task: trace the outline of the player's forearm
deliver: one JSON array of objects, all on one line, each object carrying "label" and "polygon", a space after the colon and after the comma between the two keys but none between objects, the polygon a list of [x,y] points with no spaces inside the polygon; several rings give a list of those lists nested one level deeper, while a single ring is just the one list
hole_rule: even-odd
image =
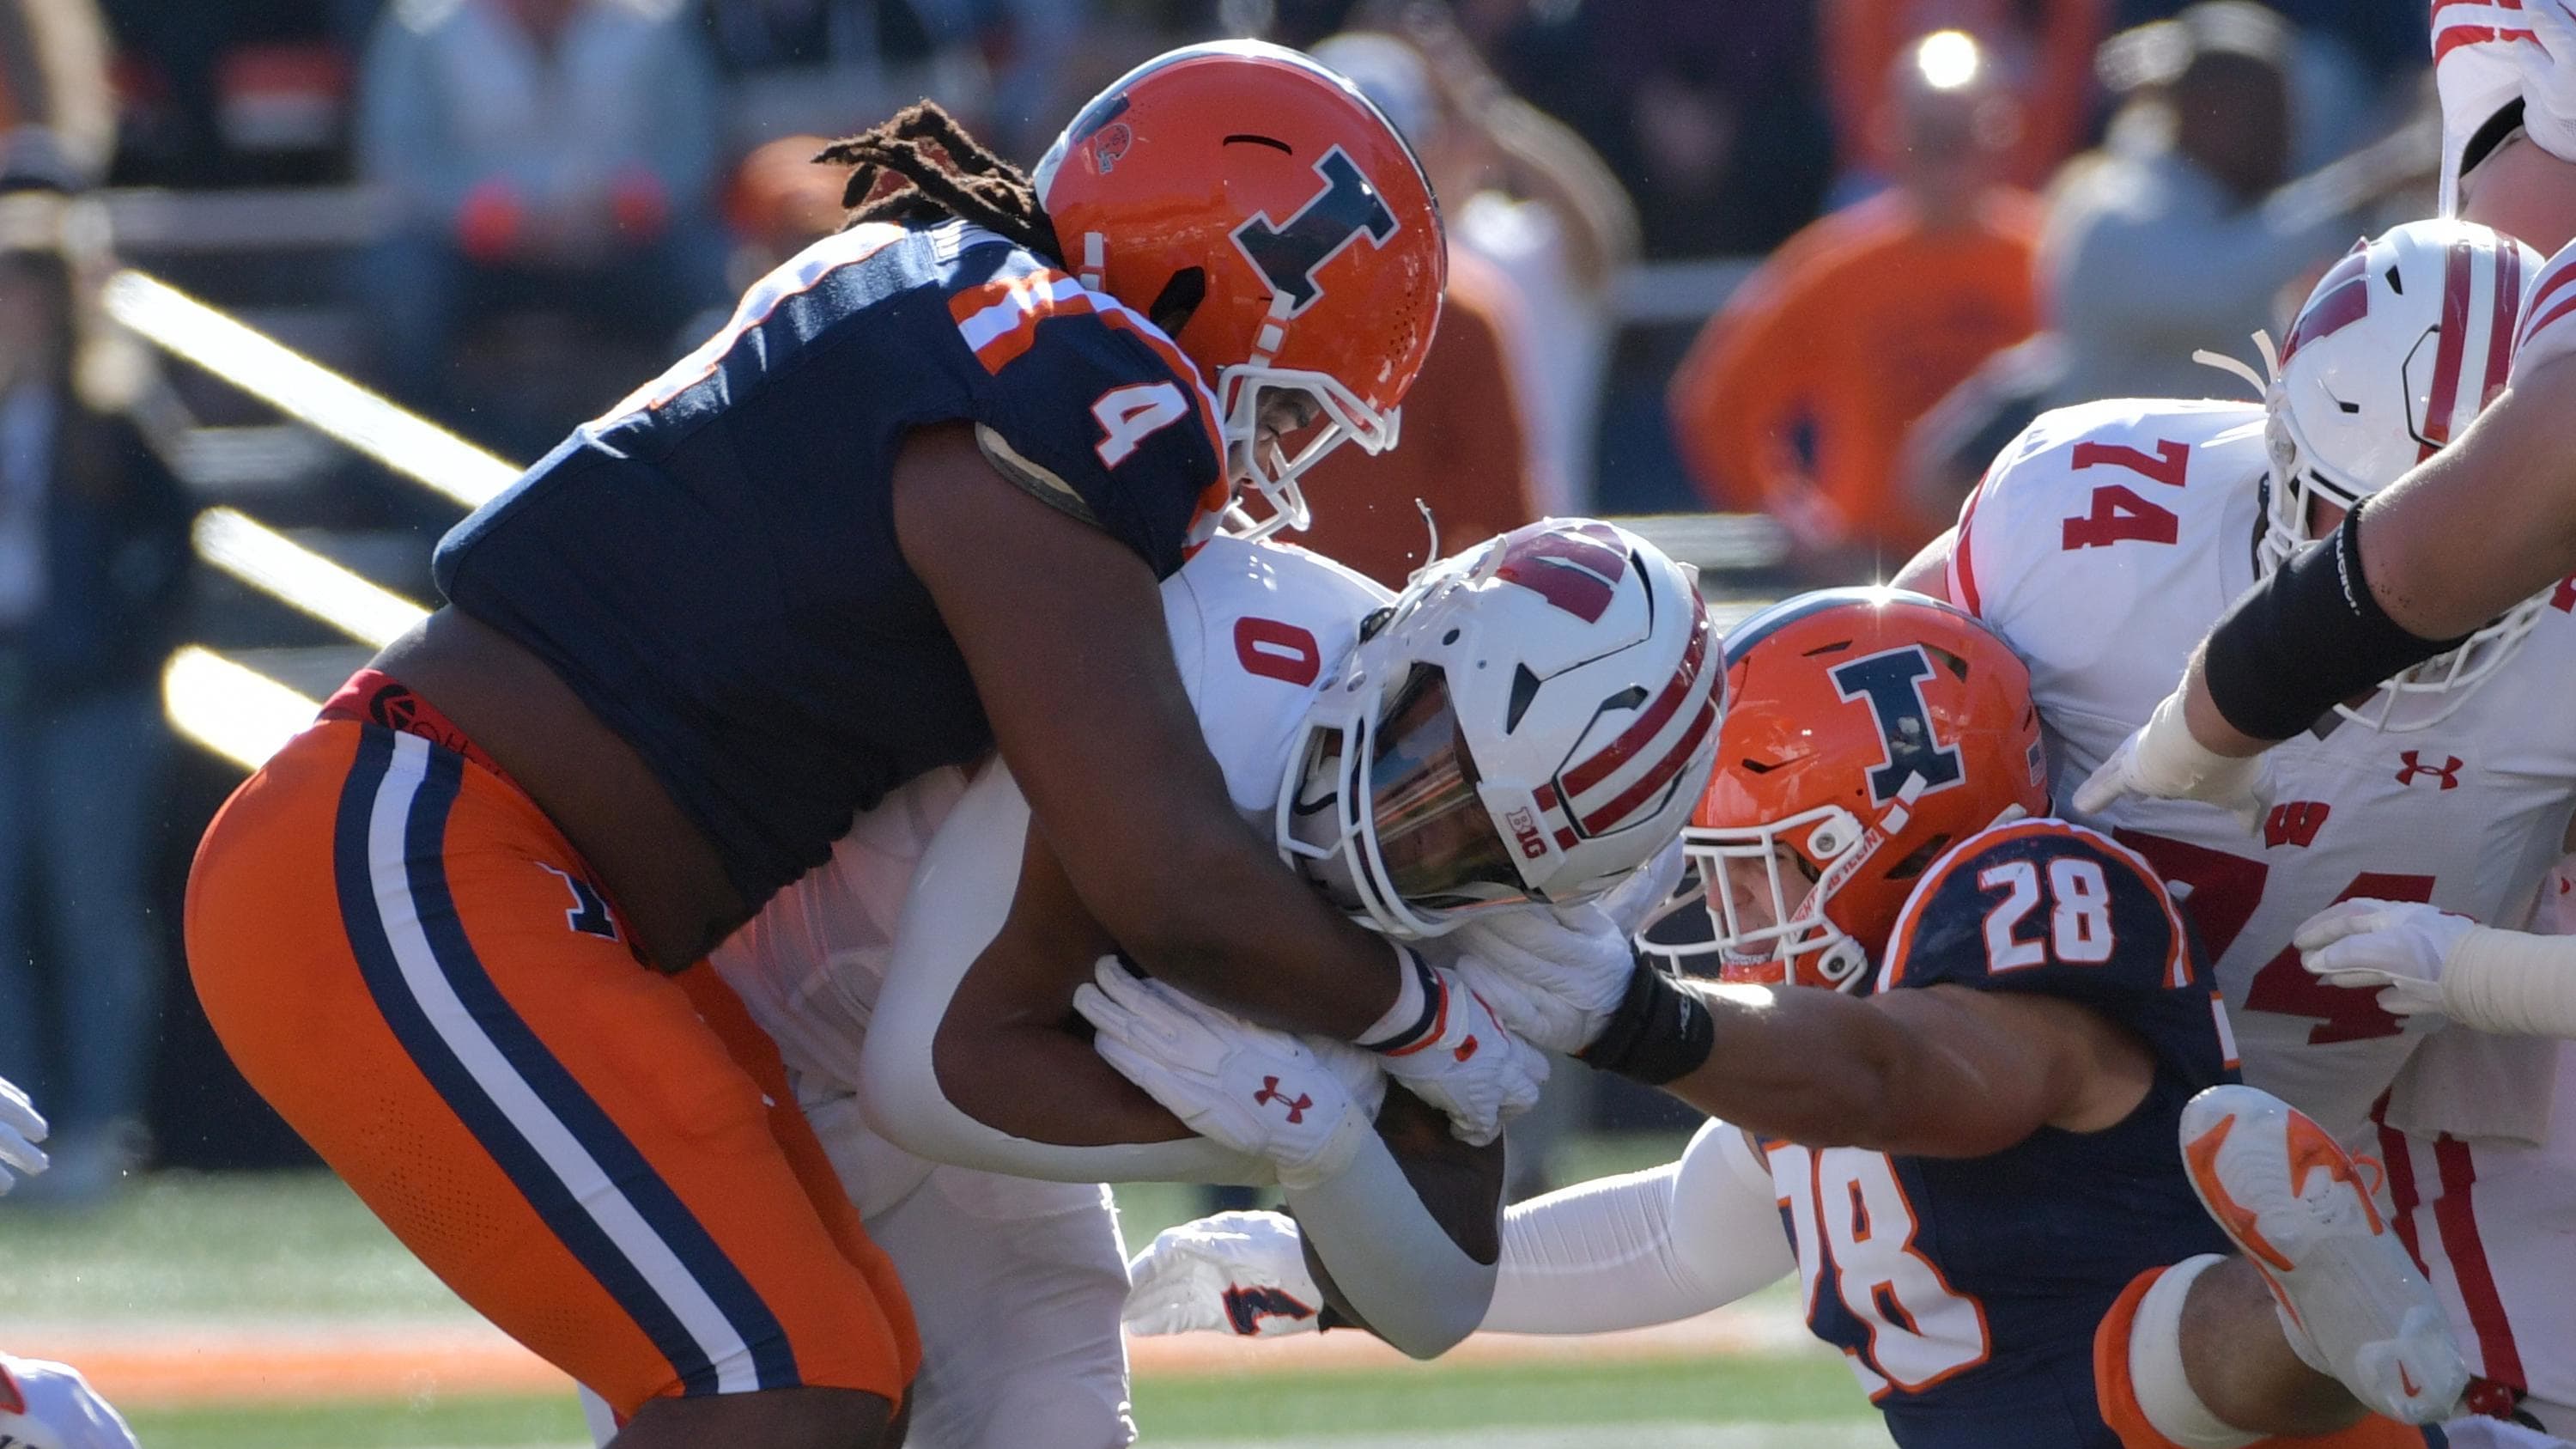
[{"label": "player's forearm", "polygon": [[1878,1146],[1902,1120],[1899,1094],[1906,1047],[1885,1016],[1855,998],[1818,990],[1779,990],[1688,982],[1681,986],[1708,1006],[1715,1036],[1705,1063],[1665,1088],[1694,1107],[1765,1137],[1780,1137],[1811,1144]]},{"label": "player's forearm", "polygon": [[1398,986],[1396,953],[1386,941],[1353,925],[1294,875],[1246,829],[1236,839],[1205,838],[1194,847],[1176,841],[1169,859],[1191,863],[1188,869],[1165,872],[1153,899],[1134,899],[1128,926],[1106,921],[1133,958],[1151,973],[1264,1025],[1350,1040],[1359,1039],[1394,1003]]},{"label": "player's forearm", "polygon": [[1155,577],[1126,546],[1026,494],[993,471],[965,430],[933,429],[914,434],[897,466],[896,519],[906,558],[928,588],[967,662],[1002,753],[1073,888],[1094,919],[1146,969],[1267,1025],[1350,1038],[1379,1020],[1398,994],[1394,952],[1335,914],[1238,815],[1177,670]]},{"label": "player's forearm", "polygon": [[2539,935],[2481,927],[2471,931],[2452,952],[2441,980],[2444,1011],[2461,1024],[2492,1033],[2576,1039],[2576,936]]},{"label": "player's forearm", "polygon": [[1904,1155],[1977,1158],[2010,1147],[2047,1121],[2067,1086],[2045,1042],[2026,1040],[2009,1024],[1992,1020],[1993,1002],[1945,987],[1889,993],[1866,999],[1815,989],[1780,989],[1687,983],[1709,1006],[1715,1037],[1706,1062],[1666,1088],[1688,1103],[1764,1138],[1782,1138],[1813,1146],[1851,1146]]},{"label": "player's forearm", "polygon": [[2576,451],[2568,448],[2567,420],[2576,414],[2576,358],[2561,357],[2516,377],[2512,386],[2452,445],[2373,500],[2361,547],[2373,594],[2395,623],[2428,640],[2473,632],[2511,607],[2576,572]]},{"label": "player's forearm", "polygon": [[1483,1319],[1492,1296],[1498,1268],[1469,1256],[1424,1204],[1385,1143],[1372,1135],[1346,1169],[1323,1182],[1289,1189],[1284,1196],[1305,1237],[1353,1310],[1380,1338],[1417,1360],[1435,1357],[1462,1341]]},{"label": "player's forearm", "polygon": [[2538,368],[2483,414],[2455,445],[2349,514],[2321,546],[2293,559],[2229,609],[2195,663],[2184,706],[2194,739],[2221,754],[2251,754],[2246,742],[2288,739],[2336,704],[2456,644],[2467,634],[2576,569],[2576,461],[2560,445],[2561,421],[2576,404],[2576,368],[2561,360]]}]

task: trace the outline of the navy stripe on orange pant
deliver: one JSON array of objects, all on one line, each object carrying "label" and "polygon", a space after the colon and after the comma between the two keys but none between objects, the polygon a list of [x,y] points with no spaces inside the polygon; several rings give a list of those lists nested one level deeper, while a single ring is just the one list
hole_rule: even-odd
[{"label": "navy stripe on orange pant", "polygon": [[414,1063],[565,1246],[649,1336],[690,1395],[787,1387],[799,1383],[795,1358],[780,1323],[687,1207],[504,998],[468,942],[447,884],[442,854],[446,822],[459,790],[464,760],[413,735],[367,726],[339,802],[333,860],[342,919],[373,999]]}]

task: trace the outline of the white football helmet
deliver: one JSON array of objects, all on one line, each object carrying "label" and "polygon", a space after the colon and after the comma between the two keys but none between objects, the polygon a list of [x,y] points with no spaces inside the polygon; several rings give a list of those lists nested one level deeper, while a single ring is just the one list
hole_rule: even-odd
[{"label": "white football helmet", "polygon": [[65,1364],[0,1354],[0,1445],[12,1449],[136,1449],[136,1442],[120,1414],[93,1390],[78,1371]]},{"label": "white football helmet", "polygon": [[1694,573],[1633,534],[1601,521],[1550,519],[1518,529],[1418,573],[1312,705],[1288,761],[1275,822],[1280,851],[1365,922],[1396,936],[1438,936],[1483,910],[1535,901],[1561,906],[1587,901],[1615,887],[1674,840],[1706,785],[1713,763],[1724,678]]},{"label": "white football helmet", "polygon": [[[2269,463],[2263,533],[2257,545],[2257,573],[2268,575],[2323,535],[2313,525],[2313,504],[2344,510],[2389,485],[2458,436],[2504,388],[2510,370],[2527,282],[2544,263],[2535,251],[2480,225],[2441,219],[2408,223],[2356,246],[2312,289],[2276,359],[2266,338],[2257,338],[2273,376],[2265,390]],[[2519,605],[2453,650],[2397,675],[2361,707],[2336,706],[2344,716],[2373,729],[2399,731],[2426,728],[2458,710],[2472,688],[2511,658],[2536,622],[2546,596]],[[2231,368],[2264,386],[2240,362]]]}]

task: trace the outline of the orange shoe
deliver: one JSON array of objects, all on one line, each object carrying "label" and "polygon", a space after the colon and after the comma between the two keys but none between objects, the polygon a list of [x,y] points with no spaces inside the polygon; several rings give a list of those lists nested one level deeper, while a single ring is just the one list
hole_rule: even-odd
[{"label": "orange shoe", "polygon": [[2351,1157],[2315,1122],[2268,1093],[2236,1084],[2206,1089],[2187,1103],[2180,1120],[2180,1141],[2192,1186],[2213,1218],[2264,1276],[2277,1302],[2285,1334],[2305,1362],[2340,1381],[2365,1407],[2407,1424],[2426,1424],[2447,1417],[2466,1385],[2469,1373],[2431,1288],[2389,1232]]}]

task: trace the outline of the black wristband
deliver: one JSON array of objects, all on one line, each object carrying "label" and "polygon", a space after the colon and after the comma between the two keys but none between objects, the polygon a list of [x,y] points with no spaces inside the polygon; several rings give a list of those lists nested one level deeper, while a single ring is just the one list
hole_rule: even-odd
[{"label": "black wristband", "polygon": [[2213,632],[2206,648],[2205,672],[2212,702],[2231,726],[2260,740],[2285,740],[2309,728],[2339,701],[2367,692],[2399,672],[2462,644],[2465,638],[2426,641],[2391,620],[2372,593],[2363,570],[2359,530],[2368,499],[2350,511],[2322,547],[2305,549],[2237,602]]},{"label": "black wristband", "polygon": [[1692,1072],[1705,1062],[1713,1049],[1714,1023],[1700,996],[1685,991],[1652,962],[1641,958],[1629,979],[1626,994],[1596,1040],[1578,1056],[1587,1064],[1651,1086],[1662,1086]]}]

